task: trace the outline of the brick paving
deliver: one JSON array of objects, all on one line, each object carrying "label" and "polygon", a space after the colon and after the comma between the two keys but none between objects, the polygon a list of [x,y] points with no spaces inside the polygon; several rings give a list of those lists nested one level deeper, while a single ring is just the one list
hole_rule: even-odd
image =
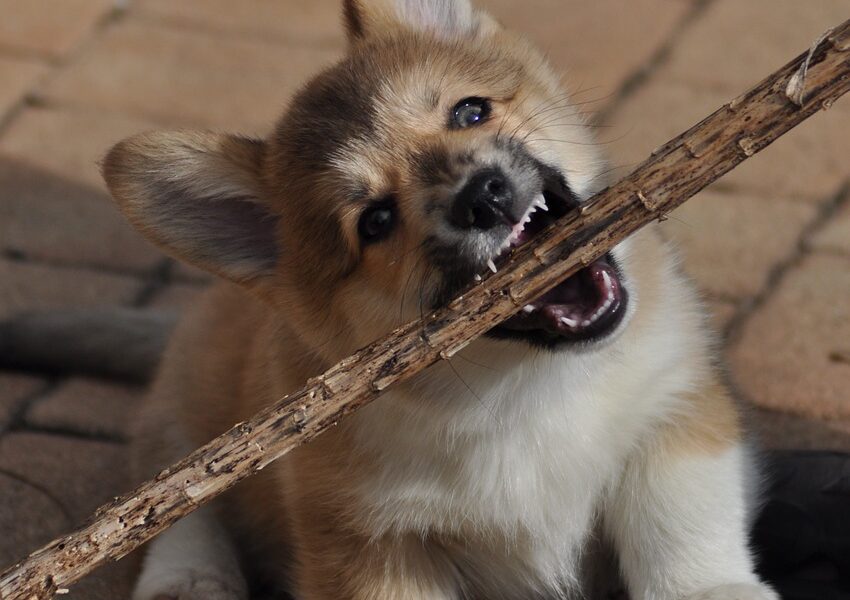
[{"label": "brick paving", "polygon": [[[133,132],[158,127],[197,126],[259,134],[266,132],[288,97],[307,76],[339,55],[343,46],[336,0],[299,1],[231,0],[0,0],[0,189],[0,319],[24,309],[116,304],[171,309],[190,306],[208,278],[197,270],[172,263],[129,229],[110,205],[96,163],[111,143]],[[682,246],[684,267],[701,289],[724,342],[730,378],[765,446],[850,449],[850,202],[850,99],[843,99],[677,211],[663,227]],[[734,96],[805,47],[830,25],[847,18],[846,0],[651,0],[586,2],[579,0],[484,1],[502,21],[536,39],[609,128],[602,136],[622,174],[659,144]],[[0,564],[9,562],[84,519],[98,504],[126,490],[127,430],[144,390],[112,382],[0,372]],[[124,598],[132,564],[125,562],[92,576],[71,591],[70,596],[94,600]]]}]

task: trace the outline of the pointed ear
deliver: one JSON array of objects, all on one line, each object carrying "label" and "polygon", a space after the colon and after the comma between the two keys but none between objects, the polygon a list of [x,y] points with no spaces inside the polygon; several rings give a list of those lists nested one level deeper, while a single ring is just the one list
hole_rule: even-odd
[{"label": "pointed ear", "polygon": [[485,29],[498,27],[490,16],[473,8],[469,0],[343,0],[343,7],[347,32],[350,42],[361,41],[401,27],[418,31],[430,32],[440,37],[451,38],[473,35]]},{"label": "pointed ear", "polygon": [[278,258],[277,239],[278,219],[262,200],[260,171],[264,152],[264,143],[246,138],[212,133],[183,131],[141,134],[119,143],[107,155],[103,164],[103,175],[113,196],[127,218],[139,231],[172,256],[236,282],[248,285],[272,272]]}]

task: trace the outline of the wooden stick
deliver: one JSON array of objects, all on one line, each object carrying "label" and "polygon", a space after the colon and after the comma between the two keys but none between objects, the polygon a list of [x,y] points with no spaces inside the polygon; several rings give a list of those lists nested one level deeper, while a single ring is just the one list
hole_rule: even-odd
[{"label": "wooden stick", "polygon": [[4,600],[49,599],[105,562],[121,558],[194,509],[335,424],[346,415],[374,399],[390,385],[406,379],[441,359],[447,359],[473,340],[598,257],[645,224],[658,219],[814,113],[829,106],[850,88],[850,20],[823,35],[807,52],[656,151],[629,176],[593,197],[580,211],[564,217],[517,252],[508,265],[442,309],[405,326],[347,358],[294,393],[217,438],[129,494],[99,509],[87,525],[39,550],[0,575],[0,597]]}]

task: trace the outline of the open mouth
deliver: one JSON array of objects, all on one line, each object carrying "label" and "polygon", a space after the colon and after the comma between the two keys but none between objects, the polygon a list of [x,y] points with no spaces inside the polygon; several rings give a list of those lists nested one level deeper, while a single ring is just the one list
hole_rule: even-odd
[{"label": "open mouth", "polygon": [[[550,346],[565,342],[591,341],[602,338],[614,331],[626,312],[627,293],[615,260],[609,253],[576,273],[539,298],[528,304],[518,313],[489,332],[494,337],[522,338],[535,343]],[[571,194],[564,192],[564,187],[548,183],[542,194],[534,199],[520,220],[512,226],[512,230],[504,243],[502,253],[495,259],[488,262],[490,269],[495,271],[498,264],[505,261],[514,248],[519,247],[576,206]]]}]

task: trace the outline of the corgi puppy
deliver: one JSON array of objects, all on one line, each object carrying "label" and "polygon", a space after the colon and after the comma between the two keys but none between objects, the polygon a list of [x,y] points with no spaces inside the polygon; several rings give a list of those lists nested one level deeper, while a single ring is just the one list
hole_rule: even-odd
[{"label": "corgi puppy", "polygon": [[[248,581],[273,585],[300,600],[514,600],[610,597],[620,582],[632,600],[773,600],[778,596],[756,576],[747,533],[756,477],[735,406],[722,382],[702,307],[659,232],[649,227],[550,291],[450,359],[397,386],[313,442],[292,452],[220,499],[182,520],[149,544],[134,600],[245,600],[254,593]],[[267,140],[193,131],[142,134],[116,145],[104,160],[104,178],[129,221],[168,253],[223,278],[178,328],[164,359],[138,436],[139,475],[148,476],[278,399],[359,348],[446,301],[504,262],[507,254],[605,186],[605,163],[579,113],[541,53],[464,0],[345,0],[343,10],[349,41],[347,55],[301,88]]]}]

